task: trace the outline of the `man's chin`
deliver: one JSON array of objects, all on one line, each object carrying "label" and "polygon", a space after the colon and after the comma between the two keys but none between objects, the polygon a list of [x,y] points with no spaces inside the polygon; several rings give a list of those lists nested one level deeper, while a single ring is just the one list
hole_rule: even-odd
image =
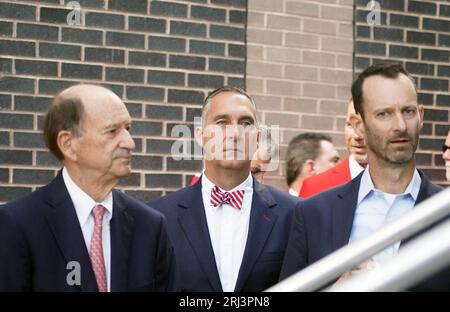
[{"label": "man's chin", "polygon": [[131,166],[123,166],[125,167],[118,168],[118,170],[116,172],[116,176],[120,178],[125,177],[131,174]]},{"label": "man's chin", "polygon": [[360,154],[353,154],[354,159],[360,164],[363,165],[367,164],[368,162],[367,154],[362,155]]},{"label": "man's chin", "polygon": [[410,151],[403,151],[399,152],[393,153],[390,155],[388,155],[388,159],[390,163],[400,165],[404,165],[408,164],[412,161],[414,157],[414,153],[413,153]]},{"label": "man's chin", "polygon": [[230,160],[224,159],[226,160],[218,160],[218,162],[220,165],[220,167],[232,170],[241,170],[247,168],[245,167],[249,167],[250,160],[244,160],[228,159]]},{"label": "man's chin", "polygon": [[239,161],[244,160],[247,158],[245,154],[241,151],[226,151],[222,154],[222,158],[225,160],[234,161],[236,160]]}]

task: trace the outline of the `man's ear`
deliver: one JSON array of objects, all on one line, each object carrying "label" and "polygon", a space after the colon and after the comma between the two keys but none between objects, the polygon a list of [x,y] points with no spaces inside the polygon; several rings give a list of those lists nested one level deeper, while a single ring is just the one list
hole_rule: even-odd
[{"label": "man's ear", "polygon": [[311,159],[308,159],[305,163],[303,167],[303,172],[305,177],[309,177],[315,175],[316,175],[315,165],[315,161]]},{"label": "man's ear", "polygon": [[261,135],[262,135],[261,130],[257,128],[256,132],[257,131],[255,139],[256,139],[256,142],[252,141],[249,142],[249,154],[252,155],[252,160],[262,160],[262,157],[266,154],[259,148],[264,148],[264,146],[262,146]]},{"label": "man's ear", "polygon": [[195,140],[200,147],[203,147],[203,131],[201,127],[199,126],[195,128],[194,132],[194,136]]},{"label": "man's ear", "polygon": [[261,138],[262,134],[261,129],[257,128],[257,133],[256,142],[257,144],[256,143],[257,150],[261,145]]},{"label": "man's ear", "polygon": [[363,121],[361,115],[359,114],[352,113],[350,116],[350,122],[354,131],[362,138],[364,137],[365,130]]},{"label": "man's ear", "polygon": [[420,105],[418,105],[419,118],[420,124],[420,129],[422,129],[423,125],[424,111],[424,107],[421,103]]},{"label": "man's ear", "polygon": [[64,157],[64,159],[68,159],[72,161],[76,161],[77,159],[77,154],[76,152],[77,148],[77,144],[74,139],[75,139],[73,134],[69,131],[65,130],[63,130],[58,133],[57,138],[57,144],[60,150]]}]

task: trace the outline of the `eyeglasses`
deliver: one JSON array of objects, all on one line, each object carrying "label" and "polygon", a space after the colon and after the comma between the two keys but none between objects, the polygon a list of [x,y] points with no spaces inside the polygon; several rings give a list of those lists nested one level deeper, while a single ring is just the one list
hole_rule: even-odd
[{"label": "eyeglasses", "polygon": [[444,144],[443,143],[442,150],[444,154],[448,149],[450,149],[450,146],[448,146]]}]

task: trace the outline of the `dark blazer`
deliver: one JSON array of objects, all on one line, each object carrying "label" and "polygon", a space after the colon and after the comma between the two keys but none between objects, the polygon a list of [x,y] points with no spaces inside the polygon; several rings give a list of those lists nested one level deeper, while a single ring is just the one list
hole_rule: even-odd
[{"label": "dark blazer", "polygon": [[[296,209],[295,216],[295,220],[286,253],[281,274],[281,280],[291,275],[348,244],[350,236],[357,204],[358,193],[362,175],[362,173],[348,183],[303,200],[299,208]],[[442,188],[433,184],[425,177],[423,173],[419,170],[422,181],[416,203],[417,204],[440,191]],[[450,275],[446,275],[449,279],[427,285],[423,284],[419,289],[430,290],[440,290],[450,285]],[[402,241],[402,245],[414,237]]]},{"label": "dark blazer", "polygon": [[[24,197],[11,202],[0,208],[0,291],[98,291],[97,285],[86,246],[76,212],[60,172],[51,183]],[[164,217],[155,210],[119,191],[113,189],[113,216],[110,222],[111,248],[111,291],[161,291],[170,290],[174,283],[174,272],[175,266],[172,247],[167,235]],[[81,266],[81,285],[68,286],[66,279],[71,270],[65,268],[70,261],[78,261]]]},{"label": "dark blazer", "polygon": [[299,193],[299,197],[304,198],[310,197],[317,194],[334,187],[344,184],[348,182],[352,179],[351,176],[349,164],[349,159],[348,157],[337,165],[331,168],[326,171],[316,175],[310,177],[304,180],[301,188]]},{"label": "dark blazer", "polygon": [[[271,187],[262,185],[254,179],[254,189],[250,216],[249,231],[242,263],[240,269],[235,291],[263,291],[278,281],[279,275],[291,224],[293,219],[294,207],[298,205],[299,199]],[[215,261],[215,257],[210,239],[202,197],[202,185],[201,181],[162,198],[151,205],[162,212],[166,216],[170,237],[174,245],[178,268],[180,274],[178,288],[183,291],[206,291],[217,292],[222,291],[220,280]]]}]

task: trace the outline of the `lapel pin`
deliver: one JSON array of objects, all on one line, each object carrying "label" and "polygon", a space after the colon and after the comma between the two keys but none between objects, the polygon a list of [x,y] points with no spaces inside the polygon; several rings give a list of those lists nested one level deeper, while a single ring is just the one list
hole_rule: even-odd
[{"label": "lapel pin", "polygon": [[271,220],[268,215],[267,217],[267,214],[263,214],[263,216],[262,216],[265,221],[270,222]]}]

